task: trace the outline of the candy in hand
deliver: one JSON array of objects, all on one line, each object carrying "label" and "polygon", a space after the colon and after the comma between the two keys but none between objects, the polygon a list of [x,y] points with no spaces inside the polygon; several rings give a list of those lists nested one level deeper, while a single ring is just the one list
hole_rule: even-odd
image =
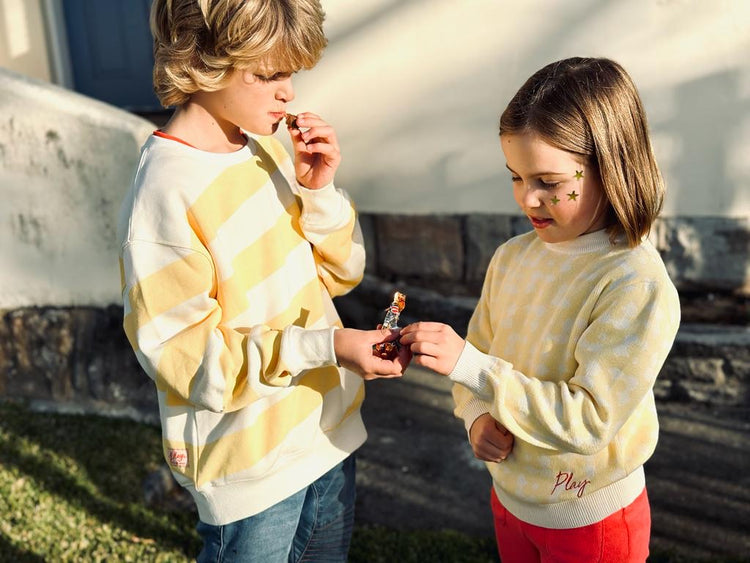
[{"label": "candy in hand", "polygon": [[[397,291],[394,294],[392,303],[386,311],[385,317],[382,324],[382,328],[392,329],[398,327],[398,322],[400,314],[405,308],[406,295]],[[373,345],[373,351],[375,355],[383,359],[392,360],[397,356],[400,349],[400,343],[396,340],[394,341],[386,342]]]},{"label": "candy in hand", "polygon": [[297,115],[293,114],[287,113],[285,118],[286,124],[289,127],[293,129],[299,129],[299,127],[297,123]]}]

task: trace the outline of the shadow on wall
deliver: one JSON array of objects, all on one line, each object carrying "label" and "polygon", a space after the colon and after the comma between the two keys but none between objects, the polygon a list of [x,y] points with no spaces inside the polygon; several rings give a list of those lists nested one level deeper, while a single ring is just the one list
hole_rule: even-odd
[{"label": "shadow on wall", "polygon": [[[685,292],[714,291],[750,293],[750,221],[738,215],[737,210],[747,204],[749,183],[741,167],[748,167],[746,154],[741,155],[742,116],[747,115],[750,103],[740,96],[740,77],[737,71],[716,73],[681,85],[675,89],[675,105],[672,117],[653,128],[656,132],[667,133],[679,141],[674,158],[660,163],[668,183],[668,199],[679,202],[682,198],[691,197],[690,208],[719,211],[704,216],[667,218],[656,228],[658,243],[672,275]],[[738,280],[745,280],[744,288],[739,284]]]},{"label": "shadow on wall", "polygon": [[[675,91],[676,106],[673,118],[659,125],[659,130],[667,129],[672,136],[679,139],[678,156],[669,167],[667,176],[672,179],[668,187],[674,197],[690,197],[698,209],[719,209],[721,214],[731,215],[734,207],[741,203],[741,185],[750,186],[746,177],[732,175],[733,150],[738,150],[743,120],[750,108],[750,101],[740,98],[740,77],[738,71],[728,71],[705,76],[677,87]],[[747,167],[747,154],[742,162],[737,165]]]}]

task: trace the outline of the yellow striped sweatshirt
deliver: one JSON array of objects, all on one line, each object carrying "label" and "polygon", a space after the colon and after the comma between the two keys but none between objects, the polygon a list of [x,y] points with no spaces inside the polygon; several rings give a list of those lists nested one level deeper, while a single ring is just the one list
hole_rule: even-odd
[{"label": "yellow striped sweatshirt", "polygon": [[520,520],[547,528],[573,528],[597,522],[632,502],[644,488],[643,464],[652,454],[657,443],[658,425],[653,392],[654,382],[670,350],[679,325],[680,312],[678,296],[659,255],[647,239],[632,250],[625,245],[611,245],[604,230],[552,245],[541,241],[533,231],[510,240],[497,250],[488,269],[480,300],[468,327],[467,343],[451,375],[457,416],[464,419],[467,430],[480,414],[489,413],[515,436],[514,448],[504,463],[487,463],[495,489],[501,503]]},{"label": "yellow striped sweatshirt", "polygon": [[134,182],[122,206],[119,227],[125,331],[143,369],[155,381],[162,425],[164,455],[178,481],[194,495],[201,521],[219,526],[258,513],[313,482],[363,443],[367,436],[359,413],[365,390],[360,377],[336,366],[332,332],[341,324],[331,299],[352,289],[363,277],[364,249],[353,205],[333,184],[313,191],[297,185],[292,161],[280,142],[270,137],[250,138],[243,149],[229,154],[207,153],[173,140],[152,136],[144,145]]}]

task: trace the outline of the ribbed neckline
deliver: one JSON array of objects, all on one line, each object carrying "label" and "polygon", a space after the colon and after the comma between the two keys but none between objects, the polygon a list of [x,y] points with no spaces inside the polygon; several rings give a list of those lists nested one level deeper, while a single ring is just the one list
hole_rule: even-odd
[{"label": "ribbed neckline", "polygon": [[609,234],[605,228],[597,231],[580,236],[572,240],[555,243],[542,242],[546,248],[553,252],[564,254],[574,255],[583,254],[605,250],[613,249],[620,245],[612,245],[609,238]]}]

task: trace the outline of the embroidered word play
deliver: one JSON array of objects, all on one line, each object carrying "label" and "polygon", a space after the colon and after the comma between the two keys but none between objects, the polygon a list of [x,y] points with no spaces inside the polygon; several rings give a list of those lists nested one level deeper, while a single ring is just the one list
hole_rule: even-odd
[{"label": "embroidered word play", "polygon": [[582,497],[586,485],[590,483],[590,481],[586,479],[579,481],[573,481],[573,472],[565,472],[561,471],[557,473],[555,484],[550,494],[553,495],[559,487],[564,486],[564,490],[568,491],[577,489],[577,496],[578,498]]}]

